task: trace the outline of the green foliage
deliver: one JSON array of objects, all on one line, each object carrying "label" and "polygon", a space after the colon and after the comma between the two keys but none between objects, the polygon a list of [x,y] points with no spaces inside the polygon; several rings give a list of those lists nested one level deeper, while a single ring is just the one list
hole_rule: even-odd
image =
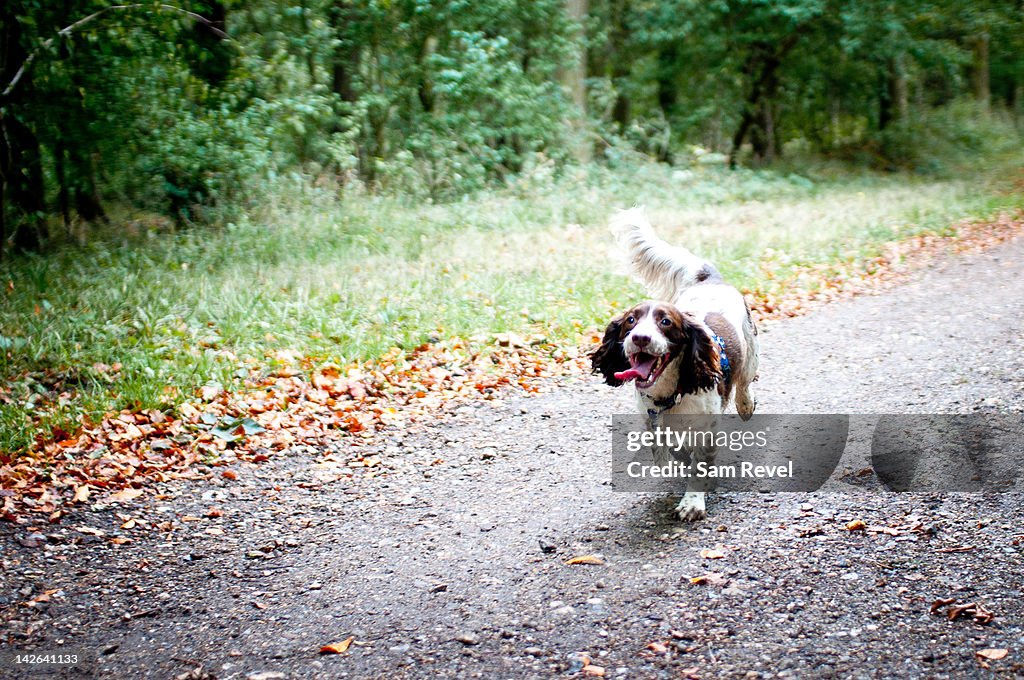
[{"label": "green foliage", "polygon": [[[304,0],[299,3],[190,0],[179,6],[160,3],[112,5],[94,0],[13,0],[2,5],[0,109],[10,151],[1,155],[9,187],[2,213],[15,230],[28,223],[44,237],[46,215],[61,216],[69,230],[75,221],[102,222],[109,206],[121,213],[161,213],[180,223],[225,223],[257,208],[279,176],[299,175],[313,181],[444,202],[515,181],[519,174],[552,162],[559,171],[580,154],[567,151],[586,138],[604,162],[621,165],[637,153],[670,162],[684,158],[690,144],[764,164],[793,149],[868,158],[871,165],[938,170],[942,158],[993,145],[961,137],[1008,131],[985,122],[989,109],[1021,111],[1024,88],[1024,16],[1011,0],[906,2],[833,0],[591,0],[583,31],[568,18],[565,0]],[[587,63],[587,129],[566,125],[581,118],[566,98],[559,79],[580,58]],[[979,103],[974,121],[959,103],[968,97]]]},{"label": "green foliage", "polygon": [[[454,32],[454,52],[447,54],[434,54],[429,61],[433,93],[444,102],[434,114],[423,117],[422,125],[407,136],[405,144],[406,157],[399,156],[396,163],[385,165],[385,184],[393,184],[395,189],[424,193],[430,198],[446,199],[482,189],[496,179],[504,179],[521,169],[530,156],[546,149],[558,151],[564,108],[559,91],[552,81],[531,79],[511,53],[511,46],[505,38],[487,38],[481,33]],[[402,170],[412,167],[415,171],[412,175],[393,171],[396,165]]]},{"label": "green foliage", "polygon": [[945,106],[923,111],[880,132],[877,136],[878,147],[887,167],[895,166],[905,170],[941,176],[949,176],[991,161],[995,157],[1015,151],[1024,146],[1024,139],[1009,115],[1002,112],[987,116],[980,111],[976,102],[964,100]]}]

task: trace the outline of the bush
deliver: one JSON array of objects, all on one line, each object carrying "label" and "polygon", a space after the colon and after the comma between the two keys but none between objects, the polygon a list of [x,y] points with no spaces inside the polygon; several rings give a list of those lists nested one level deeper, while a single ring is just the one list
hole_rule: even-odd
[{"label": "bush", "polygon": [[989,159],[1020,147],[1023,140],[1013,123],[1012,116],[999,109],[986,114],[975,102],[961,100],[946,106],[915,112],[905,120],[893,125],[878,133],[871,141],[876,145],[888,169],[900,169],[940,176],[947,175],[960,171],[981,159]]}]

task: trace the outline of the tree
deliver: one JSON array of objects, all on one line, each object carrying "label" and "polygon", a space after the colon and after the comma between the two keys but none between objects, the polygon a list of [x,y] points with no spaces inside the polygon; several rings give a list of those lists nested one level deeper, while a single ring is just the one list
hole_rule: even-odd
[{"label": "tree", "polygon": [[46,235],[45,210],[45,197],[42,173],[42,155],[38,138],[28,122],[33,94],[33,78],[31,73],[22,71],[29,59],[29,55],[25,47],[19,8],[12,3],[4,3],[0,11],[0,88],[4,88],[0,96],[0,197],[0,254],[6,241],[10,219],[14,246],[17,251],[37,250]]},{"label": "tree", "polygon": [[575,52],[572,62],[560,70],[560,78],[563,86],[569,93],[569,97],[573,107],[570,114],[570,123],[577,138],[573,148],[574,155],[579,162],[584,163],[591,161],[591,143],[581,135],[587,114],[587,95],[586,88],[587,66],[587,56],[585,27],[588,14],[588,0],[566,0],[566,13],[573,27],[575,47]]}]

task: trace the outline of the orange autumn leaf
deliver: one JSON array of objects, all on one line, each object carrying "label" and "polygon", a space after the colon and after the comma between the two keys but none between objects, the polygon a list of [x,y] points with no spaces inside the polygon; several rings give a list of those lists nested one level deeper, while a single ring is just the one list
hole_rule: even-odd
[{"label": "orange autumn leaf", "polygon": [[354,640],[354,636],[350,636],[344,640],[334,643],[326,645],[320,648],[320,654],[341,654],[347,651]]},{"label": "orange autumn leaf", "polygon": [[593,565],[604,565],[605,563],[602,559],[594,555],[584,555],[582,556],[573,557],[563,563],[567,565],[576,565],[580,564]]},{"label": "orange autumn leaf", "polygon": [[989,660],[999,660],[1005,658],[1009,653],[1007,649],[1003,648],[990,648],[986,649],[978,650],[975,653],[976,656]]},{"label": "orange autumn leaf", "polygon": [[690,583],[694,585],[725,585],[729,580],[722,573],[716,572],[706,574],[691,578]]},{"label": "orange autumn leaf", "polygon": [[107,500],[113,502],[123,502],[132,500],[141,496],[144,494],[144,489],[126,488],[109,496]]}]

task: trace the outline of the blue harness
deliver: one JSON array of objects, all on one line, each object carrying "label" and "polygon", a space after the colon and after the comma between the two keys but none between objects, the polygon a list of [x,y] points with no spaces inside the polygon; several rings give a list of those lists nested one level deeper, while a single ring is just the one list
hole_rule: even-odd
[{"label": "blue harness", "polygon": [[[728,383],[730,378],[731,372],[730,362],[726,353],[726,345],[725,341],[721,336],[714,334],[711,339],[719,346],[720,352],[720,367],[724,382]],[[654,408],[647,408],[647,414],[649,417],[654,418],[677,404],[679,400],[680,395],[676,393],[664,399],[658,400],[653,400],[653,404]]]},{"label": "blue harness", "polygon": [[717,343],[720,349],[720,366],[723,376],[724,382],[728,383],[730,378],[731,369],[728,357],[726,353],[726,344],[723,338],[716,334],[712,336],[713,341]]}]

